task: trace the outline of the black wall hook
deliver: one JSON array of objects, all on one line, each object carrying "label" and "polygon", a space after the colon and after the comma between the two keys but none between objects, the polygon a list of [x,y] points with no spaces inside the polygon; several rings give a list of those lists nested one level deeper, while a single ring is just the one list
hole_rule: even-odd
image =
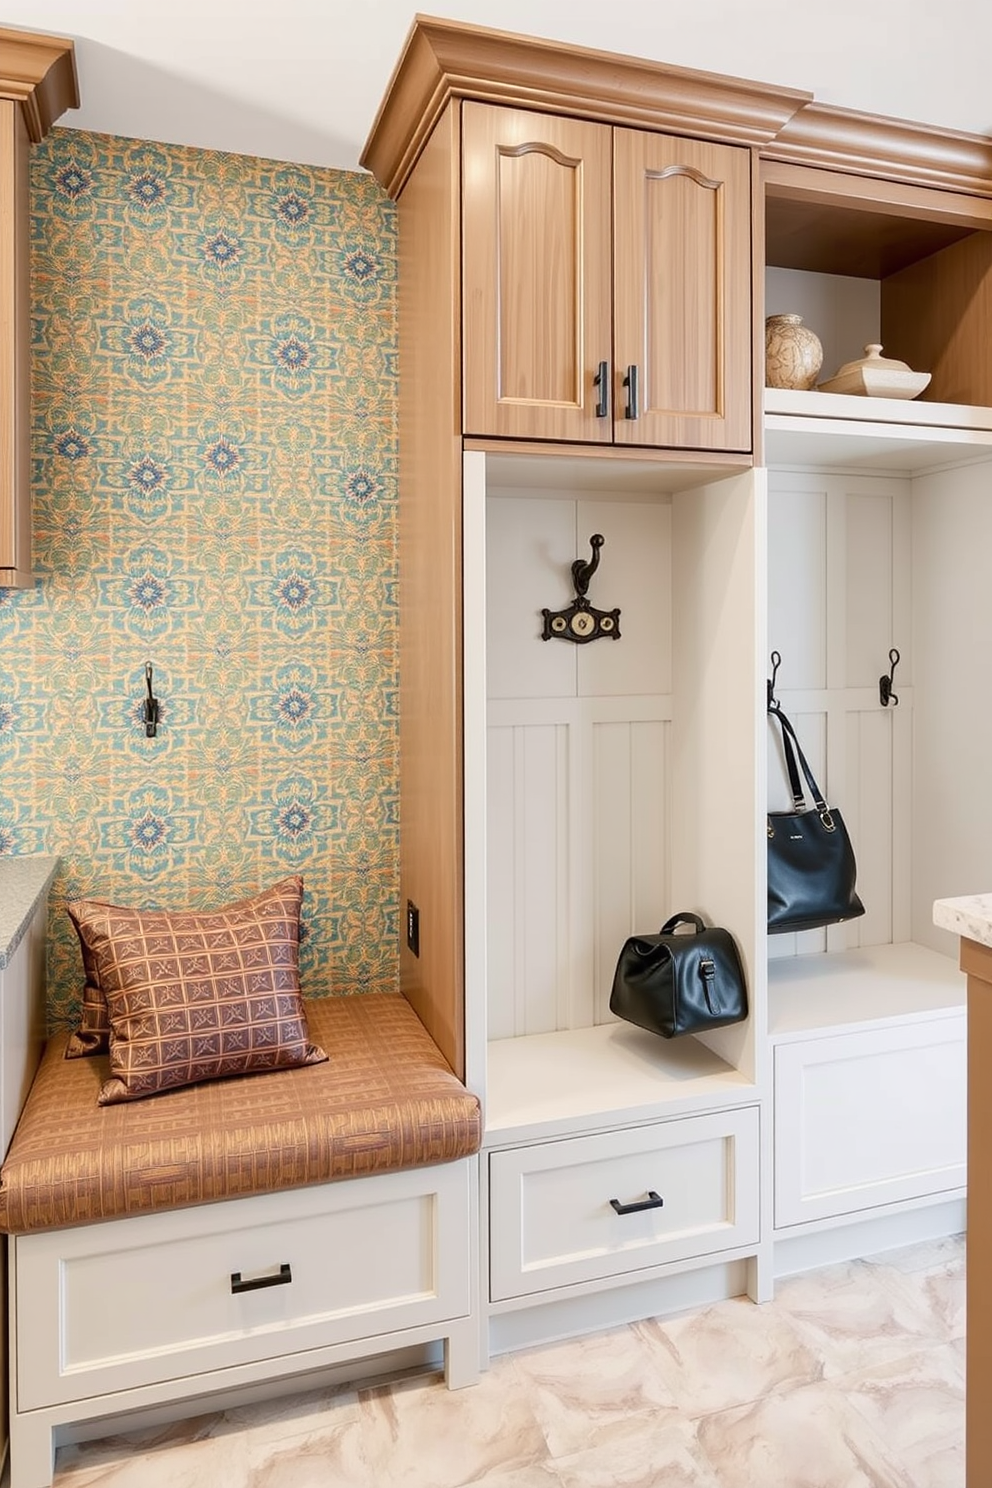
[{"label": "black wall hook", "polygon": [[900,660],[900,652],[894,647],[889,650],[890,671],[888,675],[882,675],[879,679],[879,696],[881,705],[886,708],[890,702],[894,705],[898,705],[899,699],[893,690],[894,674],[896,666]]},{"label": "black wall hook", "polygon": [[775,684],[778,670],[781,664],[781,655],[777,650],[773,650],[770,655],[770,660],[772,664],[772,675],[767,681],[766,685],[767,689],[766,706],[768,711],[779,709],[780,705],[775,695]]},{"label": "black wall hook", "polygon": [[601,534],[595,534],[590,537],[591,559],[587,561],[576,559],[571,566],[571,571],[576,594],[583,597],[587,594],[589,583],[599,565],[601,551],[605,540]]},{"label": "black wall hook", "polygon": [[586,597],[589,584],[600,563],[600,555],[606,539],[600,534],[595,534],[590,538],[591,556],[589,560],[575,559],[570,567],[576,596],[571,605],[557,612],[544,607],[541,612],[544,620],[542,640],[557,638],[582,644],[606,637],[616,640],[620,638],[620,608],[607,611],[599,610],[592,606]]},{"label": "black wall hook", "polygon": [[159,716],[159,703],[157,698],[153,696],[152,685],[153,670],[151,662],[147,661],[145,666],[146,694],[144,705],[144,716],[146,737],[155,737],[157,733],[157,727]]}]

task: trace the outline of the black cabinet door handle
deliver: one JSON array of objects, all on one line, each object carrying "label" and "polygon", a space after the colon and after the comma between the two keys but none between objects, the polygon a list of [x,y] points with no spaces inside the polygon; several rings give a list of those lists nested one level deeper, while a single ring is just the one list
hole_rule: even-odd
[{"label": "black cabinet door handle", "polygon": [[609,362],[600,360],[597,373],[593,380],[594,385],[598,390],[598,398],[595,408],[595,417],[600,418],[605,418],[609,416]]},{"label": "black cabinet door handle", "polygon": [[636,364],[632,364],[627,367],[623,385],[627,390],[627,397],[625,409],[625,418],[629,420],[636,420],[639,415],[638,376],[638,368]]},{"label": "black cabinet door handle", "polygon": [[648,1198],[643,1201],[627,1204],[622,1204],[615,1197],[609,1201],[611,1206],[618,1215],[625,1215],[663,1207],[664,1200],[656,1191],[648,1191]]},{"label": "black cabinet door handle", "polygon": [[292,1283],[291,1266],[287,1263],[283,1263],[277,1274],[264,1275],[243,1281],[241,1271],[232,1273],[230,1278],[232,1294],[267,1288]]}]

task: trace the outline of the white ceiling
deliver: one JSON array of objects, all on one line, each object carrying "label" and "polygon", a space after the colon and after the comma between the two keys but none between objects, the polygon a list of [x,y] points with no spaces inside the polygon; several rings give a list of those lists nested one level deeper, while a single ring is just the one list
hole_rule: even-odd
[{"label": "white ceiling", "polygon": [[[73,127],[354,170],[385,87],[413,18],[416,0],[152,0],[7,0],[0,24],[70,36],[76,41],[82,106],[59,121]],[[992,4],[983,0],[677,0],[450,0],[448,9],[430,12],[498,28],[809,90],[821,101],[979,133],[992,133]]]}]

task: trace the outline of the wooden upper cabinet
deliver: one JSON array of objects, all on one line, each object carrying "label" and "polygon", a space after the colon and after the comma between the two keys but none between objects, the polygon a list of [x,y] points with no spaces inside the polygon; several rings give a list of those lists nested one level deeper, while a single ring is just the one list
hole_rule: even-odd
[{"label": "wooden upper cabinet", "polygon": [[61,38],[0,28],[0,587],[29,587],[31,583],[30,400],[29,145],[39,142],[62,113],[79,102],[72,41]]},{"label": "wooden upper cabinet", "polygon": [[745,149],[477,103],[462,105],[464,429],[470,435],[746,451],[751,445],[750,161]]},{"label": "wooden upper cabinet", "polygon": [[596,416],[597,391],[592,384],[600,362],[612,362],[611,255],[611,129],[605,125],[467,102],[463,107],[463,298],[464,430],[470,434],[542,439],[608,442],[613,438],[609,416]]},{"label": "wooden upper cabinet", "polygon": [[[615,441],[639,445],[744,451],[751,448],[751,309],[750,158],[747,149],[620,128],[614,131],[614,338],[617,387]],[[636,380],[636,406],[629,405],[631,383]]]}]

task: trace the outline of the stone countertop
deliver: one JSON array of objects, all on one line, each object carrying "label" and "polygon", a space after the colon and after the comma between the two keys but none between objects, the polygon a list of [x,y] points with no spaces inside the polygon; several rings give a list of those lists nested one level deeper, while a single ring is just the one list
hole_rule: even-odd
[{"label": "stone countertop", "polygon": [[933,920],[935,925],[968,939],[992,947],[992,893],[936,900],[933,907]]},{"label": "stone countertop", "polygon": [[0,856],[0,970],[6,967],[14,954],[39,902],[47,892],[54,878],[59,862],[58,857],[32,856]]}]

